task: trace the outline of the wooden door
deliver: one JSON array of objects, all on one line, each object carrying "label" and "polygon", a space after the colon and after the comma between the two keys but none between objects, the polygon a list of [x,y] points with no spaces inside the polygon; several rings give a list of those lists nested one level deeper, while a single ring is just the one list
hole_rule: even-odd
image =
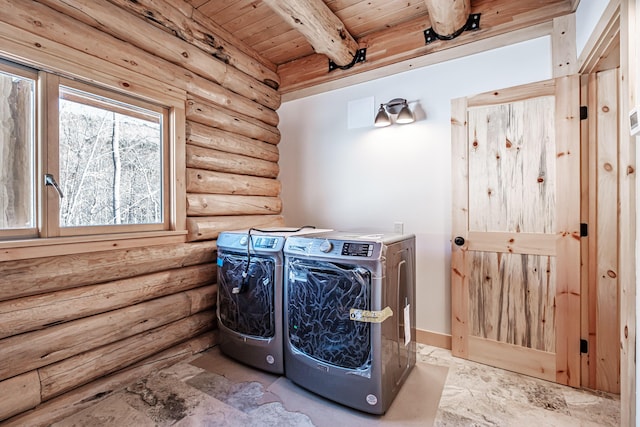
[{"label": "wooden door", "polygon": [[452,352],[456,356],[572,386],[580,386],[580,150],[579,127],[579,82],[577,76],[570,76],[454,100],[452,104],[452,153],[453,183],[452,250]]}]

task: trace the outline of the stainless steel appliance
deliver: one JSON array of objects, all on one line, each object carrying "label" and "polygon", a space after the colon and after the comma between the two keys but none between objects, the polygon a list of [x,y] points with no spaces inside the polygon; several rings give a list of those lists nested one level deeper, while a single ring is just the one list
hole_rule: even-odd
[{"label": "stainless steel appliance", "polygon": [[283,247],[287,236],[315,232],[313,228],[298,229],[270,228],[232,231],[219,233],[217,243],[218,293],[217,312],[220,334],[220,348],[223,353],[237,360],[254,367],[277,374],[284,374],[282,325]]},{"label": "stainless steel appliance", "polygon": [[415,364],[416,358],[415,333],[415,239],[414,235],[368,234],[330,232],[307,236],[292,236],[285,242],[284,337],[285,375],[295,383],[313,392],[342,404],[368,413],[381,414],[385,413]]}]

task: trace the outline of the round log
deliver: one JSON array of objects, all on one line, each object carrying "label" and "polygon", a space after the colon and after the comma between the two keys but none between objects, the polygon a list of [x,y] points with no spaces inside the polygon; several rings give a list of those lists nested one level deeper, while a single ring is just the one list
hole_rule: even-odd
[{"label": "round log", "polygon": [[187,216],[242,215],[280,214],[282,209],[282,203],[280,199],[275,197],[253,196],[227,195],[203,194],[195,194],[187,193]]},{"label": "round log", "polygon": [[187,121],[186,126],[187,142],[193,145],[231,153],[243,155],[269,161],[277,162],[279,159],[279,151],[276,145],[212,127],[194,122]]},{"label": "round log", "polygon": [[191,241],[216,239],[220,232],[230,230],[247,229],[251,227],[280,227],[284,226],[284,218],[280,215],[248,215],[244,216],[226,216],[204,217],[195,217],[187,218],[188,240]]},{"label": "round log", "polygon": [[465,26],[471,11],[470,0],[425,0],[432,27],[438,35],[448,37],[452,35]]},{"label": "round log", "polygon": [[187,120],[193,121],[237,134],[274,144],[278,144],[280,140],[280,133],[277,128],[264,123],[249,116],[239,113],[225,110],[203,99],[190,96],[186,104],[186,112]]},{"label": "round log", "polygon": [[187,185],[186,190],[190,193],[202,193],[217,194],[268,196],[274,197],[279,195],[281,190],[281,184],[279,180],[274,179],[210,171],[199,169],[187,168]]},{"label": "round log", "polygon": [[279,171],[279,167],[277,163],[262,160],[250,157],[194,146],[186,144],[186,166],[189,168],[195,168],[230,173],[271,178],[277,178]]}]

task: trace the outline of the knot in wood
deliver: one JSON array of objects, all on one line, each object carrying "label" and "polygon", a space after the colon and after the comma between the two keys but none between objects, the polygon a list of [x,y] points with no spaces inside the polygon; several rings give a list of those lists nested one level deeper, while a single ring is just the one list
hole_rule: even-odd
[{"label": "knot in wood", "polygon": [[610,172],[614,169],[613,168],[611,164],[607,162],[607,163],[604,164],[603,167],[605,170],[605,171]]},{"label": "knot in wood", "polygon": [[604,111],[605,113],[610,111],[610,108],[607,106],[603,106],[602,109],[603,113]]}]

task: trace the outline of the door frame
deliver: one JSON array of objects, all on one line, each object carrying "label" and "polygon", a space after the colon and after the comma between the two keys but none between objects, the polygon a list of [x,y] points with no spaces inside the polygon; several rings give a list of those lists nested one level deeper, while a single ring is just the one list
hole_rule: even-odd
[{"label": "door frame", "polygon": [[[635,145],[627,130],[625,99],[625,87],[629,87],[629,78],[623,78],[628,69],[628,58],[626,53],[625,20],[629,14],[628,4],[619,0],[611,0],[607,6],[584,48],[578,62],[581,79],[581,105],[588,107],[587,119],[582,122],[581,130],[582,162],[582,193],[581,222],[589,224],[589,235],[583,242],[582,292],[585,296],[582,309],[582,338],[588,342],[588,353],[582,354],[582,386],[601,390],[602,378],[597,366],[601,362],[597,352],[598,345],[615,345],[621,349],[619,361],[619,391],[621,395],[621,405],[622,425],[634,425],[635,414],[633,402],[635,394],[635,288],[636,284],[635,233],[636,210],[635,185]],[[596,106],[597,72],[619,68],[617,118],[618,122],[617,167],[618,215],[615,219],[618,230],[615,245],[618,260],[616,274],[618,282],[619,335],[601,338],[596,326],[598,322],[596,314],[599,309],[597,285],[598,246],[597,205],[596,196],[598,161],[595,157],[598,140],[596,118],[599,113]]]}]

